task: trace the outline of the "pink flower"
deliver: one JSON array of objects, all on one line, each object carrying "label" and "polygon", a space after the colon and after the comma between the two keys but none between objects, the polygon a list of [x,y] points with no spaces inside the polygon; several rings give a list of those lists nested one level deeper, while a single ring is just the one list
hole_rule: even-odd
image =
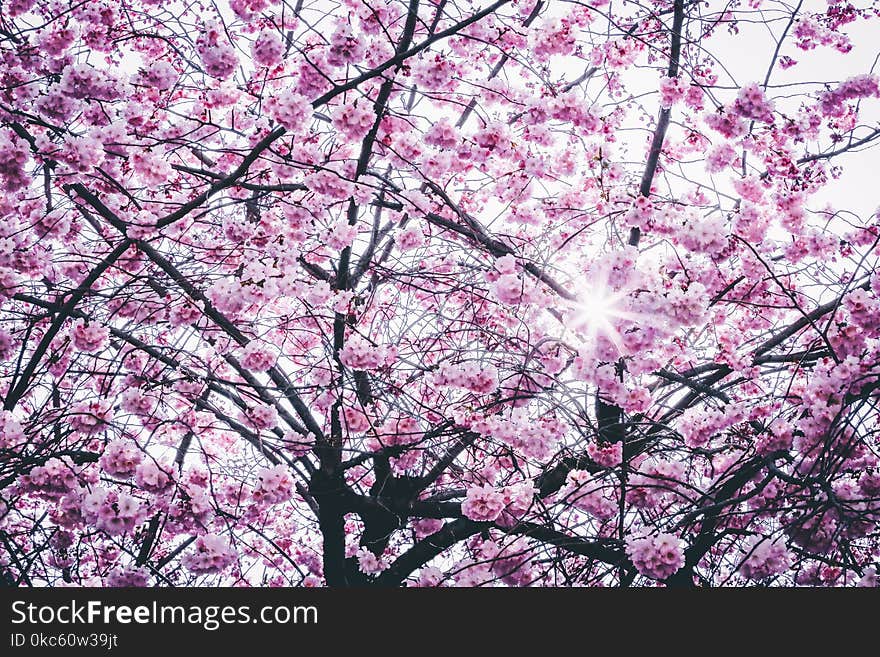
[{"label": "pink flower", "polygon": [[880,97],[880,76],[869,74],[864,74],[846,80],[836,88],[821,95],[819,107],[824,116],[841,117],[846,110],[845,101],[870,97]]},{"label": "pink flower", "polygon": [[252,340],[241,350],[239,361],[242,367],[254,372],[264,372],[269,370],[275,365],[278,356],[274,349],[266,343],[258,340]]},{"label": "pink flower", "polygon": [[326,59],[327,63],[333,66],[342,66],[346,64],[359,62],[363,58],[365,51],[364,40],[362,36],[354,34],[349,24],[345,22],[340,22],[337,28],[330,38],[330,45]]},{"label": "pink flower", "polygon": [[625,550],[639,573],[647,577],[658,580],[664,580],[677,572],[685,565],[684,550],[684,543],[676,536],[666,533],[661,533],[655,536],[633,536],[627,539]]},{"label": "pink flower", "polygon": [[90,402],[81,402],[74,404],[71,408],[71,413],[69,417],[69,421],[72,428],[80,433],[88,435],[98,433],[104,430],[113,419],[113,413],[111,405],[107,400],[103,401],[97,400]]},{"label": "pink flower", "polygon": [[267,430],[275,428],[278,424],[278,414],[273,406],[259,404],[252,407],[248,410],[244,420],[251,426],[260,430]]},{"label": "pink flower", "polygon": [[435,383],[442,385],[448,385],[468,389],[479,394],[489,394],[497,390],[499,384],[497,371],[493,365],[482,366],[473,362],[454,364],[446,362],[442,364],[435,373],[434,378]]},{"label": "pink flower", "polygon": [[0,411],[0,449],[9,449],[22,444],[25,440],[25,434],[21,425],[10,411]]},{"label": "pink flower", "polygon": [[109,336],[109,329],[106,328],[96,323],[87,323],[82,319],[78,319],[73,322],[71,333],[72,342],[74,346],[81,351],[92,353],[100,351],[104,346]]},{"label": "pink flower", "polygon": [[661,107],[668,109],[678,102],[684,99],[689,86],[681,77],[672,78],[662,77],[659,86],[661,98]]},{"label": "pink flower", "polygon": [[149,417],[155,409],[156,405],[156,399],[147,394],[141,388],[128,388],[122,393],[120,401],[120,407],[124,410],[142,417]]},{"label": "pink flower", "polygon": [[237,557],[226,539],[214,534],[207,534],[198,537],[190,551],[182,557],[181,562],[184,567],[197,574],[208,574],[222,572],[235,562]]},{"label": "pink flower", "polygon": [[413,523],[413,527],[416,538],[420,539],[433,534],[440,530],[444,524],[441,519],[426,518],[418,520]]},{"label": "pink flower", "polygon": [[356,141],[360,140],[365,137],[375,121],[375,115],[372,110],[366,103],[351,103],[343,106],[336,111],[333,120],[333,124],[346,138]]},{"label": "pink flower", "polygon": [[591,442],[587,447],[587,451],[590,457],[598,464],[604,467],[609,468],[616,467],[622,463],[623,455],[623,443],[621,442],[599,444]]},{"label": "pink flower", "polygon": [[421,587],[435,587],[440,586],[444,578],[442,571],[438,567],[428,566],[421,569],[419,573],[418,586]]},{"label": "pink flower", "polygon": [[150,62],[140,69],[136,78],[137,83],[154,88],[161,91],[167,90],[174,86],[180,76],[179,72],[168,62],[164,60],[156,60]]},{"label": "pink flower", "polygon": [[382,345],[373,345],[364,337],[357,335],[352,335],[347,338],[344,346],[340,353],[340,360],[346,366],[356,370],[375,371],[387,366],[393,365],[397,357],[397,351],[395,347]]},{"label": "pink flower", "polygon": [[109,475],[121,478],[128,478],[135,474],[136,469],[143,459],[143,454],[136,444],[127,440],[120,439],[109,442],[100,459],[101,466]]},{"label": "pink flower", "polygon": [[357,224],[350,225],[345,219],[339,219],[331,228],[327,234],[326,243],[331,247],[337,250],[341,250],[352,245],[357,237],[358,232],[358,228]]},{"label": "pink flower", "polygon": [[149,573],[146,568],[140,567],[130,567],[126,568],[116,567],[107,574],[104,580],[105,585],[109,587],[146,587],[149,583]]},{"label": "pink flower", "polygon": [[742,87],[739,92],[738,96],[732,107],[733,111],[744,118],[762,121],[768,123],[773,123],[773,104],[766,99],[764,92],[756,83],[751,83]]},{"label": "pink flower", "polygon": [[284,502],[291,499],[293,495],[294,482],[289,470],[286,466],[280,464],[269,468],[261,468],[257,475],[258,482],[253,492],[253,498],[258,501],[273,504]]},{"label": "pink flower", "polygon": [[229,77],[234,71],[238,64],[237,56],[234,47],[227,41],[226,32],[217,22],[212,21],[205,26],[196,41],[196,47],[205,71],[210,76],[221,79]]},{"label": "pink flower", "polygon": [[406,251],[412,250],[421,246],[425,243],[425,236],[420,227],[414,223],[410,223],[406,228],[398,232],[395,239],[396,244],[401,250]]},{"label": "pink flower", "polygon": [[135,481],[138,487],[149,492],[158,492],[167,488],[171,482],[169,475],[157,464],[151,460],[145,460],[135,469]]},{"label": "pink flower", "polygon": [[300,132],[312,120],[313,108],[308,99],[291,89],[287,89],[277,96],[270,99],[268,109],[271,115],[287,130],[293,132]]},{"label": "pink flower", "polygon": [[425,134],[424,139],[425,143],[429,145],[444,149],[448,149],[455,148],[459,143],[461,139],[458,130],[447,118],[443,118],[432,125]]},{"label": "pink flower", "polygon": [[494,521],[500,516],[505,506],[504,495],[489,485],[475,486],[468,489],[466,498],[462,505],[462,513],[467,517],[476,521]]},{"label": "pink flower", "polygon": [[868,588],[880,586],[880,580],[878,580],[878,575],[876,567],[872,566],[865,569],[864,574],[857,584],[858,587]]},{"label": "pink flower", "polygon": [[284,51],[284,44],[278,31],[273,29],[264,29],[258,35],[254,41],[251,48],[253,58],[255,62],[262,66],[269,67],[277,65],[281,60],[282,55]]},{"label": "pink flower", "polygon": [[739,567],[739,572],[748,579],[761,580],[783,572],[789,568],[791,561],[791,557],[784,543],[779,539],[772,541],[760,536],[754,536],[744,546],[747,556]]},{"label": "pink flower", "polygon": [[560,494],[560,500],[577,508],[601,520],[606,520],[616,515],[618,511],[618,503],[610,497],[606,489],[607,485],[600,480],[592,476],[588,471],[572,470],[567,476],[565,485]]},{"label": "pink flower", "polygon": [[343,413],[345,420],[345,424],[350,434],[358,434],[367,431],[370,427],[370,422],[366,415],[359,408],[348,406],[343,409]]},{"label": "pink flower", "polygon": [[375,575],[380,573],[388,568],[388,564],[384,557],[378,557],[370,551],[364,548],[360,548],[356,554],[360,571],[365,574],[370,575]]},{"label": "pink flower", "polygon": [[728,143],[724,143],[711,149],[706,156],[706,169],[711,173],[717,173],[722,171],[736,162],[738,156],[732,145]]}]

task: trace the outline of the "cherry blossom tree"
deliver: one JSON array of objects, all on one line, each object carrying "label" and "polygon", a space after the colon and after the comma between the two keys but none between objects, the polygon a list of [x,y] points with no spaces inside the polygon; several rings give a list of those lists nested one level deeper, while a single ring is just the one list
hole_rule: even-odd
[{"label": "cherry blossom tree", "polygon": [[14,585],[571,586],[875,585],[880,548],[880,442],[876,417],[880,396],[880,231],[869,174],[880,129],[876,7],[861,0],[594,0],[0,0],[0,575]]}]

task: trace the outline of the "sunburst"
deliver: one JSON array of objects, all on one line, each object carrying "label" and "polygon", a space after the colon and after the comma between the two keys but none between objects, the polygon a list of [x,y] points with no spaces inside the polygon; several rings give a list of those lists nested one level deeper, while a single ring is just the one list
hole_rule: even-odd
[{"label": "sunburst", "polygon": [[567,326],[584,344],[592,344],[599,335],[606,337],[620,353],[624,352],[621,334],[615,324],[622,320],[634,320],[637,316],[623,307],[628,291],[624,289],[615,291],[608,283],[607,272],[599,272],[598,276],[591,280],[587,280],[583,288],[578,291],[576,298],[572,303],[572,310]]}]

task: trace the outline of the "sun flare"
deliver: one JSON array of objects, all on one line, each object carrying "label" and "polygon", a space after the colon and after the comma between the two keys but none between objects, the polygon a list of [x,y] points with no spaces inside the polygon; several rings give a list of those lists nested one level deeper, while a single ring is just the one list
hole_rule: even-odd
[{"label": "sun flare", "polygon": [[632,315],[623,308],[623,301],[626,295],[625,291],[616,291],[610,288],[605,280],[600,278],[589,282],[579,293],[574,303],[569,328],[585,342],[591,342],[600,335],[610,340],[619,351],[623,351],[621,337],[618,329],[615,325],[618,320],[630,319]]}]

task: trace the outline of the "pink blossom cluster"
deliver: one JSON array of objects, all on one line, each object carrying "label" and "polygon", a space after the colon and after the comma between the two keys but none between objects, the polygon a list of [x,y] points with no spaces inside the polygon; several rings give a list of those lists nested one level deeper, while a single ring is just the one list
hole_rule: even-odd
[{"label": "pink blossom cluster", "polygon": [[702,283],[694,281],[685,288],[678,286],[673,287],[667,294],[666,298],[667,302],[666,312],[675,323],[682,326],[693,325],[701,321],[706,313],[709,297],[707,289]]},{"label": "pink blossom cluster", "polygon": [[411,223],[397,233],[395,239],[395,243],[401,250],[406,251],[413,250],[425,244],[425,235],[420,226],[415,223]]},{"label": "pink blossom cluster", "polygon": [[103,163],[105,158],[104,144],[93,136],[78,136],[65,137],[62,150],[58,154],[58,159],[66,164],[74,171],[81,173],[87,172]]},{"label": "pink blossom cluster", "polygon": [[724,409],[692,407],[681,414],[677,427],[684,440],[685,445],[691,448],[700,448],[706,446],[714,436],[733,425],[745,419],[742,409],[735,405],[727,405]]},{"label": "pink blossom cluster", "polygon": [[268,103],[268,110],[275,120],[287,130],[293,132],[302,132],[312,119],[313,109],[311,104],[307,98],[292,89],[286,89],[277,96],[272,97]]},{"label": "pink blossom cluster", "polygon": [[10,449],[20,445],[25,441],[26,437],[23,428],[11,411],[4,410],[0,412],[0,449]]},{"label": "pink blossom cluster", "polygon": [[577,31],[576,25],[568,18],[553,18],[545,21],[541,31],[533,32],[531,49],[538,58],[545,61],[553,55],[568,55],[574,50]]},{"label": "pink blossom cluster", "polygon": [[146,568],[130,566],[131,567],[116,567],[109,571],[104,580],[104,584],[109,587],[128,588],[140,588],[148,586],[149,582],[149,573]]},{"label": "pink blossom cluster", "polygon": [[278,30],[270,29],[265,29],[260,32],[252,43],[251,50],[254,61],[261,66],[270,67],[275,66],[280,63],[284,50],[284,44]]},{"label": "pink blossom cluster", "polygon": [[772,541],[760,536],[753,536],[744,546],[747,555],[739,567],[739,571],[746,579],[761,580],[782,573],[790,567],[791,557],[783,541],[778,539]]},{"label": "pink blossom cluster", "polygon": [[265,342],[260,340],[250,340],[241,350],[239,357],[239,362],[241,366],[253,372],[266,372],[275,366],[278,356],[277,352],[272,346]]},{"label": "pink blossom cluster", "polygon": [[104,400],[76,402],[71,408],[71,412],[68,418],[69,423],[74,430],[82,434],[91,435],[102,432],[112,422],[114,417],[111,402]]},{"label": "pink blossom cluster", "polygon": [[474,486],[467,489],[466,497],[462,504],[462,513],[467,517],[473,520],[490,522],[496,520],[501,514],[505,507],[505,502],[503,493],[487,483],[486,485]]},{"label": "pink blossom cluster", "polygon": [[704,217],[688,216],[686,228],[680,232],[679,241],[686,249],[699,253],[706,253],[712,255],[720,255],[728,245],[728,234],[725,219],[718,217]]},{"label": "pink blossom cluster", "polygon": [[375,122],[375,115],[371,108],[366,104],[362,102],[360,103],[354,102],[342,106],[336,110],[333,119],[333,126],[349,140],[358,141],[365,137]]},{"label": "pink blossom cluster", "polygon": [[234,71],[238,64],[238,59],[234,48],[228,41],[225,30],[216,22],[209,22],[204,27],[196,41],[196,47],[205,71],[211,77],[222,79],[228,78]]},{"label": "pink blossom cluster", "polygon": [[497,277],[493,287],[495,294],[502,303],[513,305],[524,303],[532,300],[535,285],[531,278],[515,273],[506,273]]},{"label": "pink blossom cluster", "polygon": [[501,490],[505,507],[501,515],[498,519],[498,524],[504,526],[513,526],[523,518],[531,509],[535,502],[535,498],[537,491],[534,485],[529,479],[516,484],[504,486]]},{"label": "pink blossom cluster", "polygon": [[601,520],[606,520],[615,516],[618,511],[618,504],[606,491],[607,485],[595,478],[587,470],[571,470],[566,477],[566,485],[560,490],[559,499],[565,504],[569,504]]},{"label": "pink blossom cluster", "polygon": [[718,132],[727,139],[733,139],[744,135],[748,129],[748,124],[741,118],[737,112],[721,108],[716,112],[706,114],[704,120],[708,126]]},{"label": "pink blossom cluster", "polygon": [[508,586],[517,587],[527,586],[534,581],[535,576],[532,566],[532,551],[527,539],[520,537],[502,546],[493,541],[484,541],[479,550],[480,558],[490,563],[490,572]]},{"label": "pink blossom cluster", "polygon": [[10,0],[6,4],[5,8],[9,13],[10,17],[18,16],[27,12],[36,4],[36,0]]},{"label": "pink blossom cluster", "polygon": [[135,78],[136,83],[153,88],[160,91],[164,91],[170,89],[178,81],[180,74],[170,62],[160,59],[149,62],[140,69]]},{"label": "pink blossom cluster", "polygon": [[438,53],[418,60],[412,67],[412,75],[415,82],[421,87],[434,91],[449,89],[454,77],[458,73],[455,61]]},{"label": "pink blossom cluster", "polygon": [[156,399],[148,394],[141,388],[133,387],[124,390],[120,398],[120,408],[131,413],[144,418],[149,418],[152,414],[156,407]]},{"label": "pink blossom cluster", "polygon": [[378,556],[366,548],[359,548],[356,553],[356,557],[358,562],[359,570],[366,575],[376,575],[386,570],[389,566],[388,560],[383,556]]},{"label": "pink blossom cluster", "polygon": [[560,121],[572,123],[576,127],[583,130],[587,133],[594,133],[600,131],[603,123],[596,111],[586,105],[573,93],[565,93],[554,97],[547,101],[546,108],[552,118]]},{"label": "pink blossom cluster", "polygon": [[81,512],[83,519],[90,524],[112,536],[118,536],[131,531],[145,519],[146,515],[145,505],[135,497],[100,487],[95,487],[83,496]]},{"label": "pink blossom cluster", "polygon": [[680,486],[679,482],[685,482],[686,465],[679,461],[644,461],[639,465],[636,473],[631,476],[629,482],[630,486],[626,493],[626,498],[629,503],[638,508],[649,509],[657,508],[675,495]]},{"label": "pink blossom cluster", "polygon": [[378,436],[370,443],[369,448],[375,450],[388,446],[398,445],[400,446],[416,444],[423,438],[424,434],[418,420],[414,417],[398,415],[385,421],[378,430]]},{"label": "pink blossom cluster", "polygon": [[763,89],[756,83],[750,83],[742,87],[739,92],[737,97],[732,106],[732,111],[742,117],[767,123],[773,123],[773,104],[766,97]]},{"label": "pink blossom cluster", "polygon": [[672,78],[664,76],[660,81],[659,88],[662,108],[668,109],[685,98],[689,85],[683,78],[679,77]]},{"label": "pink blossom cluster", "polygon": [[448,118],[444,117],[436,122],[425,132],[423,140],[426,144],[443,149],[454,149],[460,142],[461,138],[458,129]]},{"label": "pink blossom cluster", "polygon": [[634,535],[626,540],[626,553],[632,561],[637,571],[644,576],[657,580],[664,580],[677,572],[685,565],[684,548],[684,542],[676,536],[668,533],[660,533],[654,536],[646,535]]},{"label": "pink blossom cluster", "polygon": [[246,424],[259,430],[269,430],[275,428],[278,424],[279,418],[278,413],[273,406],[266,404],[256,404],[248,408],[242,418]]},{"label": "pink blossom cluster", "polygon": [[648,228],[651,223],[654,211],[653,203],[650,199],[640,194],[633,202],[626,214],[626,222],[628,226],[637,227],[643,230]]},{"label": "pink blossom cluster", "polygon": [[777,451],[790,449],[793,444],[793,437],[794,427],[788,422],[780,420],[775,420],[762,432],[758,436],[755,442],[755,448],[757,453],[763,455],[770,454]]},{"label": "pink blossom cluster", "polygon": [[0,266],[0,301],[6,300],[11,298],[15,295],[20,282],[20,277],[16,271],[8,267]]},{"label": "pink blossom cluster", "polygon": [[590,442],[587,447],[587,451],[592,460],[602,467],[608,468],[612,468],[621,464],[623,459],[623,442],[612,442],[602,443]]},{"label": "pink blossom cluster", "polygon": [[98,352],[104,347],[109,336],[109,329],[95,322],[88,323],[83,319],[78,319],[73,322],[71,333],[71,338],[74,346],[81,351],[92,353]]},{"label": "pink blossom cluster", "polygon": [[397,358],[397,348],[391,345],[375,345],[362,336],[358,335],[352,335],[347,338],[343,348],[340,352],[340,360],[346,366],[356,370],[375,371],[393,365]]},{"label": "pink blossom cluster", "polygon": [[729,142],[725,142],[712,148],[706,155],[706,169],[711,173],[718,173],[725,170],[730,166],[735,165],[739,156],[733,146]]},{"label": "pink blossom cluster", "polygon": [[819,107],[824,116],[835,117],[841,117],[846,111],[846,101],[871,97],[880,97],[880,77],[873,74],[864,74],[847,79],[834,89],[821,94],[819,101]]},{"label": "pink blossom cluster", "polygon": [[149,492],[159,492],[165,489],[170,485],[172,480],[168,473],[169,469],[164,469],[153,460],[148,459],[140,463],[135,470],[135,482],[138,487]]},{"label": "pink blossom cluster", "polygon": [[863,588],[867,588],[880,587],[880,579],[878,579],[878,575],[877,568],[873,566],[870,566],[864,570],[864,574],[857,584],[858,587]]},{"label": "pink blossom cluster", "polygon": [[420,569],[418,579],[416,583],[410,585],[423,588],[430,588],[442,586],[442,584],[444,577],[443,571],[436,567],[432,566],[428,566]]},{"label": "pink blossom cluster", "polygon": [[[225,314],[229,314],[234,315],[241,312],[250,302],[249,297],[239,281],[233,278],[223,278],[216,281],[207,291],[207,295],[212,304],[216,309]],[[200,310],[197,315],[195,311],[187,316],[191,316],[201,316]]]},{"label": "pink blossom cluster", "polygon": [[142,151],[137,151],[128,159],[133,169],[138,175],[142,181],[147,186],[157,186],[166,182],[172,177],[172,170],[170,164],[164,159],[154,152]]},{"label": "pink blossom cluster", "polygon": [[335,250],[340,251],[350,246],[355,242],[359,230],[357,224],[349,224],[347,220],[343,218],[333,224],[326,234],[326,244]]},{"label": "pink blossom cluster", "polygon": [[107,71],[101,71],[85,63],[79,63],[66,66],[59,81],[59,89],[64,93],[74,98],[79,99],[91,98],[101,100],[113,100],[120,95],[118,82],[108,75]]},{"label": "pink blossom cluster", "polygon": [[341,22],[330,38],[330,44],[326,56],[326,62],[332,66],[343,66],[347,64],[356,64],[362,60],[366,51],[365,40],[354,33],[351,27],[348,23]]},{"label": "pink blossom cluster", "polygon": [[286,466],[280,464],[272,467],[265,467],[260,469],[257,474],[257,484],[253,491],[252,496],[255,501],[270,504],[276,504],[290,500],[293,496],[293,479],[289,470]]},{"label": "pink blossom cluster", "polygon": [[19,489],[24,493],[31,493],[50,500],[56,500],[76,489],[78,485],[77,473],[69,459],[65,458],[51,458],[42,465],[34,467],[26,474],[18,478]]},{"label": "pink blossom cluster", "polygon": [[143,459],[143,454],[136,444],[129,440],[117,439],[108,443],[99,461],[102,468],[109,475],[120,478],[128,478],[135,474],[136,469]]},{"label": "pink blossom cluster", "polygon": [[507,419],[496,415],[463,422],[464,426],[486,437],[501,441],[527,457],[542,460],[548,458],[553,452],[556,446],[563,438],[568,430],[568,426],[551,414],[546,414],[536,419],[529,416],[522,407],[513,411]]},{"label": "pink blossom cluster", "polygon": [[229,0],[229,6],[236,15],[244,21],[251,21],[257,13],[263,11],[277,0]]},{"label": "pink blossom cluster", "polygon": [[13,131],[7,128],[0,128],[0,179],[2,179],[2,189],[9,191],[15,191],[26,186],[28,181],[26,172],[26,168],[30,155],[27,144],[24,140],[17,137]]},{"label": "pink blossom cluster", "polygon": [[836,31],[825,25],[813,15],[807,15],[796,20],[792,32],[796,39],[797,47],[803,50],[811,50],[820,45],[831,47],[843,53],[849,52],[853,46],[845,33]]},{"label": "pink blossom cluster", "polygon": [[455,364],[448,362],[442,363],[434,374],[434,383],[438,385],[446,385],[466,389],[478,394],[490,394],[498,389],[499,382],[497,369],[491,364],[483,365],[472,361]]},{"label": "pink blossom cluster", "polygon": [[191,550],[182,557],[181,562],[184,567],[197,574],[206,574],[219,573],[225,570],[235,562],[237,558],[228,541],[224,537],[214,534],[205,534],[197,537]]}]

